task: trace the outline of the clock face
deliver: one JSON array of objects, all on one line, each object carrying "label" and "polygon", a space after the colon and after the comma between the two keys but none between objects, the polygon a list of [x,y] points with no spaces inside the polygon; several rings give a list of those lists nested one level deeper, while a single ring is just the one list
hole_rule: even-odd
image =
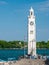
[{"label": "clock face", "polygon": [[35,24],[31,21],[30,24],[31,25]]}]

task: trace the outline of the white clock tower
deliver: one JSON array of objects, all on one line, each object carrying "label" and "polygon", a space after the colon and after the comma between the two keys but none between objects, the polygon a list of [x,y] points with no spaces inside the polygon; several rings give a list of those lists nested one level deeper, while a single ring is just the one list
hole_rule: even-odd
[{"label": "white clock tower", "polygon": [[30,15],[28,17],[28,55],[36,56],[36,26],[35,21],[34,10],[33,11],[32,6],[30,10]]}]

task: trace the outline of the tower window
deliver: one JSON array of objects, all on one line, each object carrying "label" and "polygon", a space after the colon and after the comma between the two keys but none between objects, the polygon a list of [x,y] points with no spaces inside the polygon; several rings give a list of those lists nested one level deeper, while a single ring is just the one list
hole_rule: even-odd
[{"label": "tower window", "polygon": [[30,34],[33,34],[33,31],[30,31]]},{"label": "tower window", "polygon": [[32,16],[32,11],[31,14]]}]

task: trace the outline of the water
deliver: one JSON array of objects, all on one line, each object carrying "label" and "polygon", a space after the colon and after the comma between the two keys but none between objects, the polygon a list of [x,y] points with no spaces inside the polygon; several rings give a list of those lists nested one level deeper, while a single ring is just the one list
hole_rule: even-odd
[{"label": "water", "polygon": [[[18,49],[12,50],[14,49],[10,50],[0,50],[0,61],[4,61],[13,60],[18,60],[19,57],[24,55],[24,49]],[[49,55],[49,49],[37,49],[37,54],[44,55]],[[27,54],[27,50],[25,50],[25,54]]]},{"label": "water", "polygon": [[41,55],[45,55],[49,56],[49,49],[37,49],[37,54]]}]

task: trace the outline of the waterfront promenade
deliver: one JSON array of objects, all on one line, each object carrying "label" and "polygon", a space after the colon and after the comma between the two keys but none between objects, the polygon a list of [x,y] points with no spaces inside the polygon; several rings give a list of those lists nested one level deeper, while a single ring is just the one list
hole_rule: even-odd
[{"label": "waterfront promenade", "polygon": [[[17,61],[12,61],[4,62],[0,62],[0,65],[49,65],[49,63],[47,63],[47,61],[43,59],[21,59]],[[48,62],[49,62],[49,61],[48,60]]]}]

